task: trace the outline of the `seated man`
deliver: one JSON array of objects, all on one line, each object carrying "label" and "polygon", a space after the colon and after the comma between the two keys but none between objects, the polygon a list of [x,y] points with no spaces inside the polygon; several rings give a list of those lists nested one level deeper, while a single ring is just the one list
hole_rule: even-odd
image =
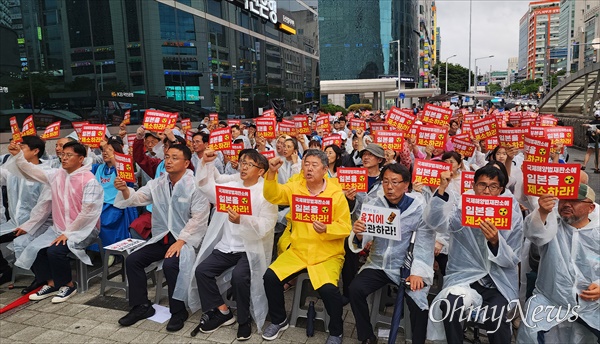
[{"label": "seated man", "polygon": [[544,343],[544,337],[558,342],[581,343],[600,342],[600,267],[600,207],[594,202],[595,194],[591,187],[580,183],[578,198],[570,200],[560,199],[557,203],[557,198],[551,195],[544,195],[539,198],[539,208],[526,217],[524,225],[525,236],[539,248],[540,258],[537,278],[533,295],[526,304],[527,316],[522,320],[517,340],[518,343]]},{"label": "seated man", "polygon": [[370,194],[364,204],[400,210],[401,240],[392,240],[365,234],[366,226],[365,222],[358,220],[354,223],[353,231],[348,240],[350,248],[355,252],[360,252],[370,241],[372,243],[367,261],[359,273],[353,280],[349,287],[350,302],[356,322],[358,340],[364,343],[373,343],[377,342],[370,319],[367,301],[367,296],[389,283],[401,284],[401,269],[407,254],[413,233],[416,232],[411,270],[410,275],[406,280],[410,285],[406,300],[410,311],[412,338],[413,343],[425,343],[428,310],[427,292],[430,287],[423,288],[425,282],[428,286],[433,283],[433,249],[435,238],[433,231],[427,229],[422,222],[422,216],[424,208],[424,199],[419,195],[406,195],[411,176],[407,168],[399,164],[390,164],[383,168],[381,183],[384,195]]},{"label": "seated man", "polygon": [[47,281],[45,285],[36,293],[29,296],[30,300],[38,301],[56,294],[51,303],[60,303],[65,301],[77,292],[77,288],[72,279],[70,260],[67,254],[72,253],[89,266],[93,264],[84,250],[98,237],[99,227],[99,220],[102,208],[103,190],[90,171],[92,164],[83,165],[87,154],[85,146],[76,142],[68,142],[63,147],[61,160],[62,168],[56,169],[44,170],[26,160],[18,145],[10,144],[9,151],[16,156],[15,164],[25,177],[50,186],[52,193],[52,213],[53,225],[41,235],[35,239],[25,248],[14,265],[27,269],[32,268],[36,276],[36,281]]},{"label": "seated man", "polygon": [[263,338],[267,340],[275,340],[280,332],[288,328],[284,299],[284,284],[303,272],[308,271],[312,286],[319,294],[330,317],[328,344],[341,343],[343,330],[342,309],[344,303],[337,285],[344,259],[344,242],[351,230],[350,212],[343,192],[338,183],[324,179],[328,169],[328,157],[323,151],[310,149],[305,152],[302,167],[303,177],[284,184],[277,183],[277,171],[283,163],[280,157],[269,160],[269,168],[264,183],[264,197],[271,203],[281,205],[292,205],[293,196],[300,196],[324,198],[330,198],[332,202],[329,211],[331,215],[332,223],[328,225],[319,221],[302,222],[292,218],[290,243],[289,248],[274,261],[264,275],[264,284],[267,297],[271,324],[264,330]]},{"label": "seated man", "polygon": [[152,316],[156,312],[148,298],[146,273],[144,269],[154,262],[163,260],[163,269],[168,286],[169,305],[171,316],[166,331],[178,331],[183,327],[188,315],[185,304],[187,300],[187,291],[192,275],[192,266],[195,260],[195,250],[200,243],[206,231],[209,212],[209,203],[196,187],[193,172],[187,169],[191,158],[191,151],[185,145],[177,144],[170,147],[166,152],[164,161],[166,173],[159,177],[150,181],[136,192],[127,186],[125,182],[119,178],[115,178],[115,187],[120,191],[115,198],[114,206],[120,208],[153,204],[152,219],[152,238],[143,246],[128,256],[125,262],[130,293],[129,303],[132,308],[129,313],[118,321],[123,326],[130,326],[141,320]]},{"label": "seated man", "polygon": [[191,296],[199,296],[201,307],[206,313],[197,329],[204,333],[211,333],[217,330],[220,326],[232,324],[235,320],[231,312],[225,304],[218,287],[216,278],[232,267],[231,278],[234,299],[237,305],[238,341],[249,339],[252,331],[250,310],[259,329],[263,326],[267,311],[267,303],[262,278],[270,262],[273,242],[273,230],[277,217],[277,206],[266,201],[263,195],[263,174],[268,168],[268,161],[263,155],[252,149],[240,151],[240,173],[233,175],[234,180],[226,183],[215,183],[216,170],[214,163],[217,157],[216,151],[207,150],[203,159],[203,168],[197,170],[197,180],[201,190],[212,204],[216,204],[216,185],[250,190],[251,215],[242,215],[230,208],[227,212],[214,212],[205,238],[201,247],[194,271],[197,284],[197,294]]},{"label": "seated man", "polygon": [[463,320],[471,318],[470,307],[479,311],[479,315],[485,319],[480,329],[487,330],[490,343],[511,343],[511,322],[506,320],[509,302],[518,298],[518,266],[522,241],[522,217],[518,204],[511,193],[506,190],[507,179],[503,172],[491,163],[476,171],[472,190],[465,192],[485,196],[513,197],[511,230],[498,230],[493,224],[484,221],[480,223],[479,228],[463,227],[461,223],[462,209],[459,196],[447,194],[446,190],[452,193],[448,187],[451,177],[451,171],[444,171],[441,175],[441,185],[435,193],[425,211],[423,218],[427,224],[440,233],[450,233],[450,243],[446,273],[443,289],[432,303],[427,330],[427,340],[445,340],[449,343],[463,343]]}]

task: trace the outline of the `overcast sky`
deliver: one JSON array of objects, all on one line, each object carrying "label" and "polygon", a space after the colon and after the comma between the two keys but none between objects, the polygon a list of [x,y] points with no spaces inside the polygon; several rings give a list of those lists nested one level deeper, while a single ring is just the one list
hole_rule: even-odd
[{"label": "overcast sky", "polygon": [[[478,69],[489,71],[491,65],[494,70],[506,70],[509,57],[518,57],[519,29],[519,20],[526,12],[530,1],[524,0],[507,0],[503,1],[485,0],[472,0],[472,50],[471,69],[475,71],[474,59],[485,56],[494,55],[493,58],[477,61]],[[450,59],[447,63],[457,63],[468,69],[469,62],[468,54],[469,50],[469,0],[436,0],[437,14],[437,23],[440,28],[441,36],[441,52],[440,61],[444,61],[448,57],[455,54],[458,56]]]}]

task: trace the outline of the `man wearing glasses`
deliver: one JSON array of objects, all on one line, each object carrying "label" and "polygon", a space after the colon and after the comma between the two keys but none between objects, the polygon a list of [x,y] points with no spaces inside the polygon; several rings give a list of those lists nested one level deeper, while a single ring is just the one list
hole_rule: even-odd
[{"label": "man wearing glasses", "polygon": [[406,279],[410,284],[406,299],[410,312],[412,335],[412,342],[416,344],[425,342],[428,308],[427,294],[429,287],[424,288],[425,284],[429,285],[433,284],[433,249],[435,238],[433,231],[428,229],[422,222],[423,211],[425,206],[423,197],[407,194],[411,176],[407,168],[399,164],[389,164],[383,168],[381,182],[382,193],[371,193],[363,204],[400,210],[401,240],[393,240],[365,234],[367,224],[359,219],[353,224],[353,231],[347,240],[353,252],[360,252],[368,243],[372,243],[367,261],[350,285],[349,290],[350,302],[355,319],[358,340],[364,343],[376,343],[377,339],[370,322],[367,296],[389,283],[400,284],[401,280],[400,272],[406,256],[413,232],[417,232],[413,251],[414,257],[411,269],[411,275]]},{"label": "man wearing glasses", "polygon": [[97,238],[100,227],[99,220],[103,205],[102,201],[104,193],[103,189],[91,172],[91,164],[83,164],[87,154],[87,149],[82,144],[75,142],[69,142],[63,145],[61,159],[62,169],[43,170],[38,166],[31,164],[25,159],[23,151],[15,144],[11,144],[9,150],[16,158],[15,162],[21,173],[28,178],[50,186],[52,193],[52,215],[53,225],[43,234],[32,241],[25,249],[17,261],[17,265],[24,268],[32,268],[36,275],[36,281],[48,281],[38,292],[29,296],[30,300],[38,301],[53,296],[52,303],[60,303],[65,301],[77,292],[77,287],[72,279],[70,260],[67,254],[72,253],[89,266],[93,264],[85,252],[85,248],[92,243],[93,239]]},{"label": "man wearing glasses", "polygon": [[[541,196],[538,201],[539,208],[525,218],[524,227],[525,236],[540,248],[540,263],[534,292],[527,304],[527,315],[521,324],[518,337],[518,343],[543,343],[545,338],[559,339],[555,342],[586,343],[600,342],[600,221],[599,217],[600,207],[595,202],[595,191],[587,184],[580,184],[578,198],[573,200],[559,199],[551,195]],[[560,306],[562,310],[559,317],[550,316],[550,312],[556,313]],[[561,328],[560,331],[545,332]],[[535,309],[543,310],[534,314]],[[565,332],[571,336],[564,337]],[[565,331],[570,327],[572,331]]]},{"label": "man wearing glasses", "polygon": [[191,163],[191,152],[188,147],[182,144],[174,144],[165,152],[164,161],[166,173],[150,181],[143,187],[135,191],[127,186],[123,180],[117,177],[114,183],[119,192],[114,200],[114,206],[120,208],[153,204],[152,217],[152,238],[143,246],[128,256],[125,263],[130,293],[129,303],[132,308],[128,314],[118,320],[121,326],[130,326],[155,314],[152,304],[148,299],[147,282],[145,268],[154,262],[163,260],[163,270],[168,286],[169,308],[171,315],[166,330],[172,332],[180,330],[189,316],[185,304],[188,294],[187,289],[192,279],[192,267],[196,257],[195,250],[199,245],[206,231],[209,212],[209,203],[201,192],[196,188],[193,172],[187,168]]},{"label": "man wearing glasses", "polygon": [[[224,177],[233,180],[223,183],[217,183],[218,173],[213,161],[218,160],[215,150],[207,150],[204,155],[202,168],[198,168],[196,177],[198,185],[210,203],[217,204],[216,185],[250,190],[250,201],[241,200],[241,204],[251,204],[251,214],[243,215],[230,207],[226,212],[216,211],[213,215],[194,268],[197,286],[192,285],[190,299],[197,299],[201,304],[190,303],[191,310],[202,308],[204,314],[197,329],[204,333],[212,333],[222,326],[233,324],[236,320],[231,311],[224,302],[217,284],[223,284],[222,280],[230,280],[234,299],[237,305],[238,341],[249,340],[252,332],[251,321],[253,317],[258,328],[262,328],[267,312],[267,302],[262,277],[270,262],[273,243],[273,231],[277,217],[277,206],[266,201],[263,195],[263,174],[268,168],[268,160],[255,149],[245,149],[240,152],[239,173]],[[229,272],[230,278],[217,278],[233,266],[233,270]]]},{"label": "man wearing glasses", "polygon": [[465,193],[486,196],[513,197],[511,229],[499,231],[492,223],[482,221],[478,228],[465,227],[461,226],[462,206],[458,201],[461,195],[449,195],[446,191],[451,178],[451,171],[446,171],[441,173],[441,185],[435,193],[426,209],[423,217],[427,225],[434,229],[439,233],[450,233],[450,242],[444,288],[432,303],[427,330],[427,340],[445,340],[449,343],[463,343],[463,324],[465,319],[471,321],[471,305],[475,311],[480,310],[476,321],[481,323],[480,328],[488,331],[489,342],[493,344],[511,343],[511,324],[506,315],[513,300],[518,300],[518,266],[523,237],[522,233],[523,221],[518,205],[510,191],[506,190],[507,176],[491,163],[475,171],[473,189]]}]

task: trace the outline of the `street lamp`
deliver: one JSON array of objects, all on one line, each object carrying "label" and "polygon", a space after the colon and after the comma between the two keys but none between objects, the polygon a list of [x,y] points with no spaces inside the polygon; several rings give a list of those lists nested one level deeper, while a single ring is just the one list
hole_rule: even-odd
[{"label": "street lamp", "polygon": [[[448,63],[447,65],[448,60],[452,58],[457,56],[456,54],[451,56],[447,58],[446,57],[445,64],[445,94],[449,93],[448,92]],[[469,77],[470,79],[470,76]]]},{"label": "street lamp", "polygon": [[[400,94],[401,84],[401,63],[400,58],[401,54],[400,49],[400,40],[393,40],[395,41],[390,41],[389,44],[395,43],[398,45],[397,54],[397,62],[398,82],[398,90]],[[397,100],[398,98],[398,102],[397,106],[400,107],[400,95],[399,93]]]},{"label": "street lamp", "polygon": [[[474,75],[475,81],[474,79],[475,92],[476,94],[477,86],[477,80],[478,72],[477,61],[482,59],[493,58],[494,56],[495,55],[490,55],[488,56],[477,58],[474,59],[475,63],[474,62],[475,68],[475,77]],[[469,78],[470,80],[470,75]]]}]

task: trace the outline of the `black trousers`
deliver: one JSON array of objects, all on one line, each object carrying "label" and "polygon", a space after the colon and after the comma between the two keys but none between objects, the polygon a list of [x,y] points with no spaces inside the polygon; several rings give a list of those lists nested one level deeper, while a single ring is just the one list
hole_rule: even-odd
[{"label": "black trousers", "polygon": [[[8,262],[4,257],[1,251],[0,252],[0,274],[3,273],[9,269],[10,267]],[[4,235],[0,236],[0,244],[4,243],[11,242],[15,239],[15,235],[13,231]]]},{"label": "black trousers", "polygon": [[[389,283],[393,283],[383,270],[373,269],[363,269],[354,279],[350,287],[350,303],[355,319],[358,341],[364,341],[374,336],[373,327],[370,321],[370,315],[367,300],[367,296]],[[419,306],[405,292],[405,298],[409,307],[412,336],[412,342],[415,344],[425,343],[428,314],[428,310],[421,310]]]},{"label": "black trousers", "polygon": [[235,300],[237,305],[237,320],[239,324],[246,324],[250,319],[250,294],[251,272],[246,252],[224,253],[216,249],[196,267],[195,273],[200,299],[202,306],[204,312],[218,307],[225,303],[220,293],[217,285],[216,278],[229,268],[233,267],[231,283]]},{"label": "black trousers", "polygon": [[[285,308],[284,293],[284,284],[302,273],[307,271],[305,269],[295,273],[281,280],[277,276],[269,267],[265,273],[263,280],[269,308],[269,315],[272,323],[277,324],[283,323],[287,317]],[[341,336],[343,333],[343,321],[342,317],[343,309],[343,303],[341,294],[338,287],[330,283],[322,286],[316,290],[323,301],[326,310],[330,318],[328,330],[330,335],[335,336]],[[303,286],[297,286],[298,289]]]},{"label": "black trousers", "polygon": [[53,280],[56,287],[59,288],[66,285],[72,281],[72,275],[69,255],[70,251],[66,244],[61,244],[57,245],[52,245],[39,251],[35,260],[32,266],[32,270],[35,274],[35,280],[42,282]]},{"label": "black trousers", "polygon": [[[488,307],[486,314],[487,321],[479,326],[480,328],[491,332],[497,328],[499,329],[493,333],[488,332],[487,336],[491,344],[502,344],[511,342],[511,322],[507,321],[506,312],[506,308],[508,302],[497,289],[484,287],[476,282],[469,285],[482,296],[483,300],[482,308],[486,306]],[[461,317],[470,319],[470,315],[462,314],[463,298],[458,295],[450,294],[446,297],[449,303],[441,302],[440,307],[445,317],[443,321],[446,335],[447,342],[450,344],[458,343],[462,344],[464,338],[463,329],[463,325],[460,319]],[[491,321],[492,315],[496,320],[503,310],[501,318],[495,321]],[[465,307],[464,312],[469,310]],[[494,306],[496,306],[494,315]],[[498,327],[498,320],[500,323]]]},{"label": "black trousers", "polygon": [[359,254],[355,253],[349,248],[348,241],[344,239],[345,258],[341,273],[343,282],[342,291],[343,296],[350,298],[349,287],[358,272],[360,266],[359,261]]},{"label": "black trousers", "polygon": [[[151,302],[148,300],[147,279],[146,274],[144,269],[154,262],[164,259],[163,264],[164,275],[166,279],[168,287],[169,306],[171,314],[175,314],[181,312],[186,311],[185,305],[183,301],[173,299],[173,294],[179,271],[179,257],[175,256],[168,258],[164,257],[170,246],[176,241],[171,234],[168,234],[168,243],[165,243],[162,239],[158,242],[145,246],[129,255],[126,260],[126,265],[127,277],[129,285],[130,297],[129,303],[131,307]],[[157,281],[157,283],[162,283],[162,281]]]}]

